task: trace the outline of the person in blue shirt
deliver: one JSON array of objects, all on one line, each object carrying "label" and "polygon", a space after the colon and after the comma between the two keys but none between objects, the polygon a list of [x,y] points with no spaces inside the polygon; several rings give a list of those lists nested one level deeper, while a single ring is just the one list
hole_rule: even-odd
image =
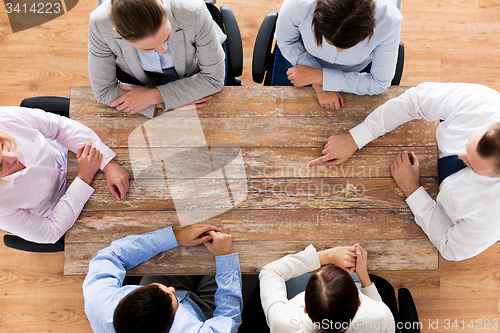
[{"label": "person in blue shirt", "polygon": [[363,95],[373,95],[385,92],[390,85],[395,72],[398,54],[402,16],[396,6],[389,0],[285,0],[281,8],[277,22],[275,37],[277,41],[277,45],[271,85],[293,85],[299,87],[310,85],[315,89],[320,105],[329,109],[338,109],[345,104],[339,91]]},{"label": "person in blue shirt", "polygon": [[[220,233],[219,228],[209,225],[195,224],[175,232],[170,227],[142,235],[130,236],[113,242],[106,248],[99,251],[89,264],[89,271],[83,285],[86,314],[94,333],[131,333],[142,332],[155,333],[178,332],[236,332],[241,323],[241,313],[243,305],[241,275],[238,254],[233,252],[231,235]],[[190,297],[190,293],[157,283],[152,283],[146,286],[130,285],[122,286],[127,270],[148,260],[161,252],[169,250],[177,246],[195,246],[203,243],[209,252],[215,256],[216,266],[215,280],[218,287],[215,297],[215,309],[211,318],[207,320],[201,309]]]}]

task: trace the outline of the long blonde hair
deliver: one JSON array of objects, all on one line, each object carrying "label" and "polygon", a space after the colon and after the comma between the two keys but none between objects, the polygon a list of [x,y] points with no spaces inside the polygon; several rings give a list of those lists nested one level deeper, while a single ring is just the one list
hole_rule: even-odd
[{"label": "long blonde hair", "polygon": [[[17,143],[15,139],[13,137],[2,131],[0,131],[0,139],[3,140],[7,141],[12,145],[12,149],[13,151],[17,149]],[[0,187],[2,187],[6,185],[9,181],[6,181],[2,179],[0,179]]]}]

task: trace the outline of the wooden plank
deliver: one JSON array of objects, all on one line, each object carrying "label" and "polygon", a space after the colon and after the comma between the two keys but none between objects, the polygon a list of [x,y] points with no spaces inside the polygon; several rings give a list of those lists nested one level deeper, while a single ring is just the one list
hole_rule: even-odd
[{"label": "wooden plank", "polygon": [[[246,86],[244,87],[226,87],[218,93],[214,94],[206,107],[197,110],[200,118],[211,117],[266,117],[281,116],[358,117],[366,117],[377,107],[385,102],[402,94],[411,87],[405,86],[392,86],[384,93],[372,96],[366,95],[360,96],[343,92],[345,107],[338,110],[331,110],[321,107],[317,100],[315,92],[311,87],[296,88],[292,87]],[[95,101],[90,87],[71,87],[71,118],[83,121],[90,118],[119,118],[123,117],[138,118],[145,118],[141,115],[128,115]],[[161,110],[157,109],[156,117],[165,113]],[[240,95],[243,88],[246,95]]]},{"label": "wooden plank", "polygon": [[[308,161],[321,156],[322,148],[283,148],[267,147],[265,148],[242,148],[241,152],[245,165],[247,179],[262,178],[307,178],[320,177],[325,178],[329,177],[338,178],[384,178],[391,177],[390,166],[394,158],[405,149],[414,151],[420,161],[420,176],[425,177],[437,177],[437,161],[438,151],[437,147],[366,147],[356,152],[350,159],[338,166],[327,167],[323,165],[308,167]],[[121,165],[133,176],[130,153],[128,148],[114,148],[116,155],[115,161]],[[78,168],[75,155],[71,152],[68,163],[68,179],[74,179],[78,172]],[[142,158],[132,158],[133,165],[149,165],[151,160],[146,157]],[[172,155],[167,148],[152,148],[157,151],[152,155],[159,156],[163,154],[167,156]],[[180,169],[185,165],[196,165],[194,158],[178,164]],[[96,174],[96,179],[104,179],[104,175],[101,171]],[[132,152],[136,149],[129,148]]]},{"label": "wooden plank", "polygon": [[[371,240],[408,238],[409,239],[428,239],[413,219],[413,215],[409,209],[326,209],[322,210],[231,210],[203,222],[220,227],[223,232],[231,234],[238,241],[279,241],[320,240],[337,239],[351,243],[362,235],[363,239]],[[176,213],[172,211],[118,211],[111,214],[107,212],[83,212],[78,220],[66,234],[65,244],[76,243],[88,244],[95,243],[108,242],[131,235],[142,234],[163,228],[170,225],[178,230],[179,226]]]},{"label": "wooden plank", "polygon": [[[247,181],[239,179],[228,179],[227,183],[230,187],[233,196],[237,194],[243,197],[243,201],[237,204],[236,208],[241,210],[298,209],[309,210],[313,209],[381,208],[396,209],[407,208],[404,195],[392,178],[309,178],[303,179],[299,178],[252,179]],[[190,185],[184,185],[171,187],[165,179],[148,179],[132,182],[126,198],[118,201],[110,193],[105,180],[101,179],[95,180],[90,185],[96,190],[85,206],[83,211],[92,211],[175,210],[205,210],[207,206],[213,209],[219,206],[223,206],[227,199],[227,190],[226,183],[221,179],[197,179],[194,184],[192,179]],[[438,188],[437,179],[433,178],[421,178],[421,183],[432,197],[436,197]],[[176,201],[175,206],[172,195]]]},{"label": "wooden plank", "polygon": [[[343,240],[313,241],[263,241],[259,242],[251,241],[233,241],[234,252],[238,252],[242,273],[257,273],[266,264],[289,254],[299,252],[311,243],[321,250],[329,247],[350,245],[357,242],[364,246],[369,253],[368,268],[372,270],[380,269],[403,270],[437,269],[437,252],[431,243],[424,239],[386,240],[369,241],[358,239],[347,242]],[[203,273],[208,274],[215,274],[215,259],[202,245],[194,247],[178,247],[166,252],[161,253],[140,265],[127,272],[134,275],[197,274]],[[110,243],[90,243],[88,244],[67,244],[65,250],[65,275],[79,275],[87,273],[89,260],[93,258],[101,248],[105,247]],[[194,257],[197,260],[189,260]]]},{"label": "wooden plank", "polygon": [[[331,135],[347,133],[351,129],[363,121],[363,117],[279,117],[228,117],[224,118],[208,117],[199,119],[207,142],[228,142],[242,147],[323,147]],[[414,120],[369,143],[370,146],[436,146],[435,134],[437,122],[430,123],[424,120]],[[142,124],[146,122],[145,117],[141,118],[121,117],[109,122],[96,118],[78,119],[85,125],[93,129],[109,147],[129,147],[128,137],[135,129],[140,130]],[[148,133],[150,147],[183,147],[188,139],[196,133],[192,127],[192,119],[186,118],[185,121],[176,122],[176,126],[170,128],[162,122]]]}]

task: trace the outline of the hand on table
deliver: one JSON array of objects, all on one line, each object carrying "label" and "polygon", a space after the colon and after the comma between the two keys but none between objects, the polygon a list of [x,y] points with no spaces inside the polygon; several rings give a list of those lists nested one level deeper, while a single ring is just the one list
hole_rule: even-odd
[{"label": "hand on table", "polygon": [[316,92],[319,104],[323,107],[333,110],[333,109],[338,110],[342,107],[345,107],[343,98],[339,92],[329,91],[323,91],[323,86],[319,84],[312,84],[313,87]]},{"label": "hand on table", "polygon": [[408,197],[420,187],[419,178],[419,163],[417,158],[414,152],[403,151],[402,153],[397,156],[393,161],[391,165],[391,173],[395,181],[398,186],[403,192],[406,197]]},{"label": "hand on table", "polygon": [[208,234],[212,237],[213,241],[211,242],[205,242],[204,244],[209,252],[216,256],[228,255],[233,253],[232,240],[232,236],[228,234],[224,234],[217,231],[209,231]]},{"label": "hand on table", "polygon": [[79,178],[89,185],[92,181],[102,162],[103,154],[97,149],[89,142],[79,147],[77,153],[78,173],[77,177]]},{"label": "hand on table", "polygon": [[367,251],[366,251],[362,248],[360,244],[359,245],[358,243],[354,245],[356,256],[356,270],[355,270],[360,280],[362,288],[363,287],[367,287],[372,284],[369,275],[367,271]]},{"label": "hand on table", "polygon": [[297,65],[288,69],[286,73],[288,76],[288,78],[293,85],[297,87],[301,87],[313,84],[317,84],[321,85],[323,82],[323,72],[321,69],[317,69],[309,66],[301,65]]},{"label": "hand on table", "polygon": [[326,264],[333,264],[345,270],[350,274],[352,274],[356,267],[356,254],[354,246],[346,246],[344,247],[337,247],[318,252],[318,257],[322,266]]},{"label": "hand on table", "polygon": [[119,165],[112,159],[104,168],[103,170],[105,174],[107,186],[111,193],[117,200],[124,199],[129,189],[129,179],[130,175],[124,168]]},{"label": "hand on table", "polygon": [[202,108],[208,105],[207,104],[206,102],[210,100],[213,97],[211,96],[207,96],[188,104],[174,108],[172,109],[177,110],[188,110]]},{"label": "hand on table", "polygon": [[184,246],[194,246],[212,241],[213,237],[210,233],[215,231],[219,232],[221,230],[217,227],[205,224],[194,224],[174,232],[176,238],[179,245]]},{"label": "hand on table", "polygon": [[323,156],[318,158],[314,160],[309,161],[309,166],[312,166],[320,164],[325,163],[325,166],[333,166],[338,165],[342,163],[348,159],[358,148],[354,140],[350,134],[343,134],[339,135],[334,135],[330,137],[322,152]]},{"label": "hand on table", "polygon": [[127,93],[113,101],[110,105],[111,107],[115,107],[117,110],[133,114],[141,111],[145,109],[151,105],[155,105],[163,102],[163,99],[158,89],[154,88],[148,88],[135,86],[119,85],[122,90],[128,91]]}]

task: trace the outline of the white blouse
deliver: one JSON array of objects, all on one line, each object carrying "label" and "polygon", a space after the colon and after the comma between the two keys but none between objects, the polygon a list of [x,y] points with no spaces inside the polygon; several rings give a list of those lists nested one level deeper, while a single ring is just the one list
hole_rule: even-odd
[{"label": "white blouse", "polygon": [[15,152],[25,169],[4,178],[9,183],[0,188],[0,228],[30,241],[41,243],[54,243],[72,226],[86,203],[95,190],[77,177],[66,192],[67,158],[68,149],[76,153],[79,146],[89,141],[104,155],[100,168],[102,169],[117,155],[107,147],[91,129],[75,121],[36,109],[31,109],[19,107],[0,107],[0,130],[13,137],[17,143],[17,148]]}]

